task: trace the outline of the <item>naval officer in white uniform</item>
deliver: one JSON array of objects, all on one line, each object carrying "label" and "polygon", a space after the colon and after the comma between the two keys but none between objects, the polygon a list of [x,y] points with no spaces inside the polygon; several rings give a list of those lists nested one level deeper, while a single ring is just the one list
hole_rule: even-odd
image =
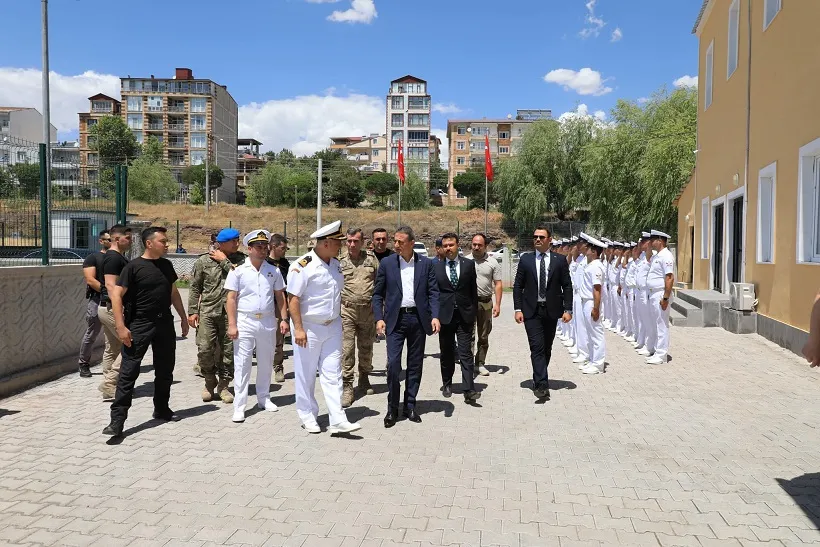
[{"label": "naval officer in white uniform", "polygon": [[608,245],[593,237],[586,235],[585,239],[588,243],[586,252],[587,260],[579,288],[582,305],[582,314],[587,339],[588,355],[589,362],[581,368],[583,374],[599,374],[605,372],[606,345],[603,322],[601,315],[601,305],[603,298],[603,286],[606,281],[606,272],[605,265],[601,262],[600,257]]},{"label": "naval officer in white uniform", "polygon": [[288,333],[287,319],[277,322],[276,306],[281,313],[280,317],[287,317],[284,293],[285,284],[279,269],[267,262],[270,234],[267,230],[255,230],[245,235],[243,242],[249,252],[248,259],[229,273],[223,286],[228,292],[226,304],[228,319],[228,336],[234,340],[234,388],[235,392],[233,422],[240,423],[244,421],[252,364],[253,352],[256,348],[257,366],[256,392],[259,408],[272,412],[279,409],[270,399],[270,382],[272,374],[275,328],[284,334]]},{"label": "naval officer in white uniform", "polygon": [[648,356],[646,363],[654,365],[666,364],[670,342],[670,327],[669,323],[670,307],[674,282],[674,256],[667,246],[669,235],[657,230],[650,230],[652,249],[657,253],[651,260],[647,277],[647,288],[649,295],[649,307],[652,319],[655,324],[656,340],[654,346],[654,355]]},{"label": "naval officer in white uniform", "polygon": [[349,422],[341,405],[343,385],[341,376],[342,342],[341,295],[344,279],[337,256],[346,236],[341,230],[341,221],[336,221],[319,229],[310,236],[317,243],[310,252],[292,264],[288,274],[287,292],[291,295],[289,307],[292,322],[296,399],[296,410],[304,429],[310,433],[321,433],[317,420],[319,409],[314,393],[317,370],[329,415],[329,433],[349,433],[361,428],[360,424]]}]

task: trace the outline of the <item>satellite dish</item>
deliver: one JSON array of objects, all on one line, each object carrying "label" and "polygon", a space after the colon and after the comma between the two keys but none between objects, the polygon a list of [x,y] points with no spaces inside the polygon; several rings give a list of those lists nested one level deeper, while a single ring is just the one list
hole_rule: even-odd
[{"label": "satellite dish", "polygon": [[510,114],[508,114],[507,117],[508,120],[511,120],[512,119],[512,115]]}]

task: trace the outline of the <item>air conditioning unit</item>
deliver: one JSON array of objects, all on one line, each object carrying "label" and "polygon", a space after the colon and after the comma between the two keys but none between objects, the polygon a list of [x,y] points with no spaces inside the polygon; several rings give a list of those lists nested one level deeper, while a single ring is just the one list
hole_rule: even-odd
[{"label": "air conditioning unit", "polygon": [[730,288],[730,308],[739,311],[752,311],[755,300],[754,285],[749,283],[731,283]]}]

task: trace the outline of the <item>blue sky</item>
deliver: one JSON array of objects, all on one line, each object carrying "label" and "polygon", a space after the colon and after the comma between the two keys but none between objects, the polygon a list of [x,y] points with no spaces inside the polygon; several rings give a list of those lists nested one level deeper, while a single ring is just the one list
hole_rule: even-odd
[{"label": "blue sky", "polygon": [[[194,74],[226,85],[240,106],[240,133],[263,140],[268,148],[290,147],[302,152],[321,146],[330,135],[384,132],[383,100],[390,80],[409,73],[427,80],[435,108],[432,127],[443,130],[449,117],[502,117],[518,108],[550,108],[556,117],[583,104],[582,111],[602,116],[621,98],[637,100],[685,76],[697,75],[697,39],[690,34],[701,0],[395,0],[271,0],[255,3],[196,0],[154,1],[50,0],[50,48],[55,122],[63,138],[76,134],[77,112],[87,108],[85,98],[100,90],[117,96],[118,76],[172,76],[174,67],[192,67]],[[4,20],[14,21],[0,36],[0,104],[39,106],[40,1],[8,2],[3,9]]]}]

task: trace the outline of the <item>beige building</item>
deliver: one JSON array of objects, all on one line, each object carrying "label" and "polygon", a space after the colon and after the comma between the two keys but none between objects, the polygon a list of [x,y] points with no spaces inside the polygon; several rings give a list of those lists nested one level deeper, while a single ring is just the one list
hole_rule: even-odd
[{"label": "beige building", "polygon": [[813,26],[820,18],[820,2],[772,0],[705,0],[693,30],[699,40],[699,67],[698,146],[695,172],[679,197],[678,257],[680,277],[693,288],[729,293],[732,282],[753,283],[757,300],[756,332],[793,349],[808,329],[810,310],[820,282],[820,111],[816,98],[820,75],[816,68],[820,53],[820,41]]},{"label": "beige building", "polygon": [[430,163],[431,119],[431,97],[428,92],[428,85],[426,81],[409,74],[391,82],[386,101],[386,126],[390,141],[390,157],[388,161],[388,171],[394,174],[398,174],[398,142],[402,141],[405,169],[405,173],[416,172],[422,180],[429,181]]},{"label": "beige building", "polygon": [[81,180],[93,184],[99,181],[99,174],[100,166],[99,155],[94,149],[96,145],[94,137],[90,135],[91,128],[104,116],[121,116],[121,102],[109,96],[100,93],[89,98],[89,112],[79,114],[80,176]]},{"label": "beige building", "polygon": [[[238,122],[238,108],[236,102],[224,86],[207,79],[196,79],[189,68],[176,68],[175,78],[121,78],[122,110],[121,114],[140,144],[152,135],[162,142],[165,150],[165,159],[179,182],[184,167],[205,163],[206,154],[212,163],[218,165],[224,172],[222,186],[214,192],[214,197],[219,201],[235,202],[236,190]],[[187,188],[181,187],[181,197],[184,201],[187,197]]]},{"label": "beige building", "polygon": [[260,153],[260,148],[263,143],[255,139],[249,138],[239,138],[237,141],[237,171],[236,176],[237,190],[236,203],[244,204],[246,197],[246,190],[251,177],[255,173],[265,165],[266,161],[265,156]]},{"label": "beige building", "polygon": [[382,172],[387,170],[387,140],[386,135],[373,134],[368,137],[363,137],[356,142],[352,142],[340,150],[343,156],[360,170],[364,174],[369,173]]}]

